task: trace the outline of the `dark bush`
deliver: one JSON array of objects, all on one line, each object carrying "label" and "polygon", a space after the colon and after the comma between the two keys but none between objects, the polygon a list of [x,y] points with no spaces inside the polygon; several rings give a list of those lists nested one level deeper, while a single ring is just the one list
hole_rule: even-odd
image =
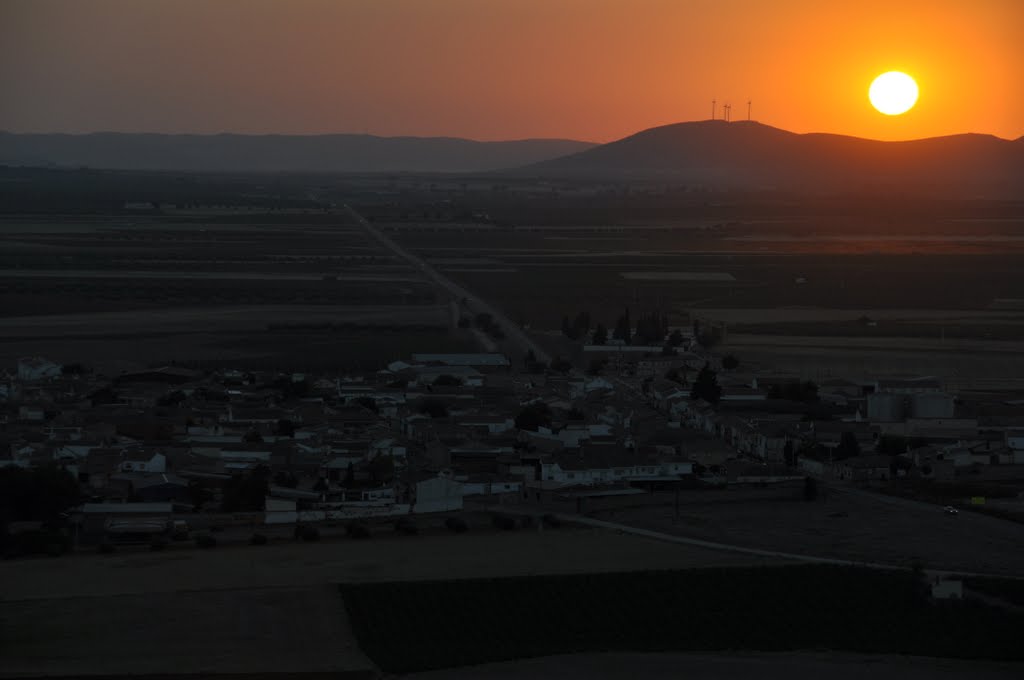
[{"label": "dark bush", "polygon": [[414,535],[418,534],[418,528],[414,520],[408,517],[402,517],[397,520],[394,525],[396,531],[405,535]]},{"label": "dark bush", "polygon": [[450,517],[445,520],[444,524],[446,528],[456,533],[463,533],[468,531],[468,525],[462,518],[456,517]]},{"label": "dark bush", "polygon": [[534,526],[534,518],[529,515],[525,515],[520,518],[520,523],[523,528],[530,528]]},{"label": "dark bush", "polygon": [[265,545],[269,542],[267,536],[261,533],[255,533],[251,536],[249,541],[250,545]]},{"label": "dark bush", "polygon": [[109,542],[104,542],[99,544],[97,548],[98,552],[102,554],[111,554],[115,552],[116,548],[114,544]]},{"label": "dark bush", "polygon": [[557,528],[561,526],[561,522],[558,517],[550,513],[548,513],[542,516],[541,520],[544,526],[550,528]]},{"label": "dark bush", "polygon": [[514,517],[502,514],[495,514],[493,517],[493,526],[496,528],[507,531],[511,531],[517,529],[517,523]]},{"label": "dark bush", "polygon": [[167,545],[167,541],[162,538],[156,538],[151,541],[149,546],[151,551],[161,551],[165,549]]},{"label": "dark bush", "polygon": [[205,549],[217,547],[217,539],[208,533],[197,534],[194,540],[197,546]]},{"label": "dark bush", "polygon": [[371,535],[369,528],[364,524],[360,522],[350,522],[346,527],[346,533],[350,538],[359,539],[368,539]]},{"label": "dark bush", "polygon": [[301,540],[309,542],[318,541],[320,538],[320,533],[317,527],[307,525],[302,528],[300,534]]}]

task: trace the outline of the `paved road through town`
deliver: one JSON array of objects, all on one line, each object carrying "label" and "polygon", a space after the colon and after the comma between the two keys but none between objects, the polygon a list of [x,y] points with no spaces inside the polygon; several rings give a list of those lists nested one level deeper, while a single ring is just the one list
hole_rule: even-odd
[{"label": "paved road through town", "polygon": [[537,361],[547,365],[551,360],[551,356],[523,332],[521,328],[493,306],[445,276],[420,257],[403,248],[346,204],[344,208],[352,218],[374,239],[397,256],[407,261],[431,282],[448,292],[453,298],[460,301],[475,313],[488,313],[494,322],[500,326],[506,337],[518,347],[525,354],[532,351]]}]

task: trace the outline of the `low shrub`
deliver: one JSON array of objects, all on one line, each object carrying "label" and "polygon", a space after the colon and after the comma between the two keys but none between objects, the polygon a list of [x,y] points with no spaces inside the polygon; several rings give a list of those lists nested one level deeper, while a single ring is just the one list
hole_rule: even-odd
[{"label": "low shrub", "polygon": [[412,518],[402,517],[396,521],[394,526],[396,532],[406,535],[414,535],[418,534],[418,528]]},{"label": "low shrub", "polygon": [[109,542],[104,542],[99,544],[97,548],[98,552],[102,554],[111,554],[115,552],[116,548],[114,544]]},{"label": "low shrub", "polygon": [[456,533],[463,533],[469,530],[468,524],[462,518],[456,517],[450,517],[445,520],[444,525],[446,528]]},{"label": "low shrub", "polygon": [[514,517],[502,514],[495,514],[492,521],[495,528],[507,531],[511,531],[517,529],[517,523]]},{"label": "low shrub", "polygon": [[206,549],[217,547],[217,539],[210,534],[202,533],[196,536],[194,540],[197,546],[198,547]]},{"label": "low shrub", "polygon": [[541,520],[544,526],[550,528],[559,528],[561,525],[561,521],[558,517],[551,513],[548,513],[542,516]]},{"label": "low shrub", "polygon": [[360,522],[350,522],[346,527],[346,533],[350,538],[361,539],[368,539],[371,535],[369,528],[364,524]]},{"label": "low shrub", "polygon": [[301,529],[300,536],[303,541],[311,542],[320,540],[320,534],[319,529],[313,526],[307,525]]},{"label": "low shrub", "polygon": [[261,533],[255,533],[251,536],[249,541],[250,545],[265,545],[269,542],[267,536]]}]

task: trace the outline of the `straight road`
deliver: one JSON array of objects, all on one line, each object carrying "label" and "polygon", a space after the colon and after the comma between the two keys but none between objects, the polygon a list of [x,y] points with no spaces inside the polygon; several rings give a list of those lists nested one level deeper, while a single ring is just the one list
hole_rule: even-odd
[{"label": "straight road", "polygon": [[454,299],[459,301],[475,313],[488,313],[495,323],[500,326],[506,337],[518,347],[524,355],[532,351],[538,362],[549,365],[551,356],[525,334],[521,328],[496,308],[442,274],[420,257],[403,248],[366,220],[347,204],[344,208],[353,220],[359,225],[374,239],[397,256],[407,261],[432,283],[449,293]]}]

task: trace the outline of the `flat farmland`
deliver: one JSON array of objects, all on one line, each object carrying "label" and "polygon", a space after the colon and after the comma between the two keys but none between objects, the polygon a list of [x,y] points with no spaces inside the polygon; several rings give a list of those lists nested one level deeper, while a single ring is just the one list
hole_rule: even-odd
[{"label": "flat farmland", "polygon": [[[802,501],[800,484],[764,487],[732,487],[721,490],[681,491],[678,519],[672,493],[587,500],[586,513],[593,518],[676,535],[751,548],[909,568],[916,561],[928,569],[991,573],[1012,576],[1024,576],[1024,553],[1019,549],[1024,536],[1023,524],[967,512],[954,516],[944,514],[942,507],[853,489],[828,486],[815,503]],[[552,507],[563,512],[575,512],[574,502],[555,503]]]},{"label": "flat farmland", "polygon": [[654,309],[668,314],[670,324],[688,326],[694,316],[726,323],[729,332],[723,349],[766,369],[796,370],[812,380],[846,374],[917,373],[980,380],[1024,374],[1024,278],[1024,223],[1020,219],[942,218],[903,221],[880,218],[863,224],[846,218],[783,218],[714,224],[703,222],[562,227],[551,225],[455,231],[395,224],[391,229],[395,239],[441,266],[452,278],[503,308],[513,318],[541,333],[560,329],[563,316],[589,311],[593,320],[611,328],[622,310],[629,308],[634,316]]},{"label": "flat farmland", "polygon": [[451,321],[447,303],[419,273],[365,237],[365,233],[339,216],[246,214],[242,212],[206,215],[8,217],[0,221],[0,361],[10,363],[22,355],[41,354],[63,362],[78,362],[116,369],[169,362],[306,370],[374,368],[415,351],[465,351],[478,346],[467,332],[449,332]]}]

